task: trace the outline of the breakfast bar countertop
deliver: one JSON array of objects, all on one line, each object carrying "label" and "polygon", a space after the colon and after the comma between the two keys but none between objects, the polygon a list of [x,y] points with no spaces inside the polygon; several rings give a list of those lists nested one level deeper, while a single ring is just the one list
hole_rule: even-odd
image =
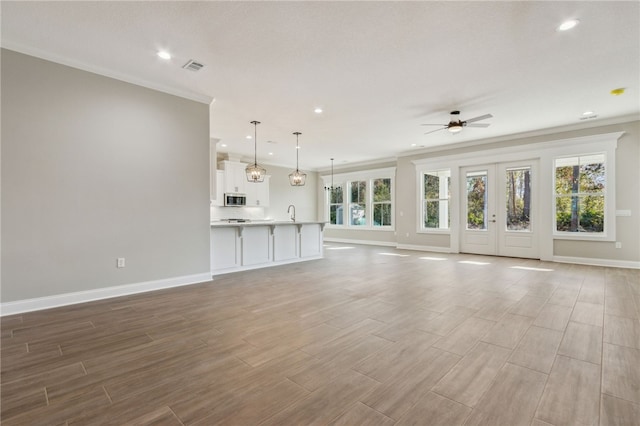
[{"label": "breakfast bar countertop", "polygon": [[217,221],[211,221],[211,227],[230,227],[237,226],[235,227],[258,226],[268,226],[291,225],[319,224],[324,226],[327,223],[323,221],[294,221],[258,220],[236,221],[222,220]]}]

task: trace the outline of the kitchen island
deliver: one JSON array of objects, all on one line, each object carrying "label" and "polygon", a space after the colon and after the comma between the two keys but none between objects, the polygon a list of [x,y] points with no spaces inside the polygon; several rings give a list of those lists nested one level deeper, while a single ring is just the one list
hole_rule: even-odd
[{"label": "kitchen island", "polygon": [[295,222],[291,221],[274,221],[234,222],[220,221],[211,223],[211,271],[213,276],[226,273],[323,258],[323,229],[326,222],[308,221]]}]

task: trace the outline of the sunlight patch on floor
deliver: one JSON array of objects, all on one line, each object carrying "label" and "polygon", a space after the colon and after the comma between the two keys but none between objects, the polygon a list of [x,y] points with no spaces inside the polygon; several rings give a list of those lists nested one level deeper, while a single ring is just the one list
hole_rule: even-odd
[{"label": "sunlight patch on floor", "polygon": [[509,268],[513,269],[517,269],[535,271],[548,272],[552,272],[555,270],[553,269],[537,268],[533,267],[519,266],[512,266]]}]

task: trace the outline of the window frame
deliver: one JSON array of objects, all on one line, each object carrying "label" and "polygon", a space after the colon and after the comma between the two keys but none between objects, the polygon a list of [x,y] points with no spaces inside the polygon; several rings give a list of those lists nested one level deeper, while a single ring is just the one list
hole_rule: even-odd
[{"label": "window frame", "polygon": [[[435,168],[433,169],[426,169],[419,172],[420,185],[419,186],[420,201],[419,208],[419,215],[418,219],[419,223],[418,232],[422,233],[451,234],[451,225],[452,221],[451,214],[452,186],[452,168]],[[448,172],[448,198],[428,199],[425,198],[424,176],[428,174],[438,173]],[[429,228],[424,226],[424,215],[427,201],[435,201],[442,202],[443,200],[447,201],[446,211],[447,215],[448,225],[446,228]],[[439,210],[443,209],[439,204]],[[443,191],[441,187],[439,191]]]},{"label": "window frame", "polygon": [[[324,210],[325,220],[327,221],[326,228],[330,229],[380,231],[395,231],[395,178],[396,167],[389,168],[368,170],[338,174],[334,174],[333,179],[334,187],[342,186],[343,190],[343,224],[330,224],[330,209],[331,205],[336,205],[330,203],[330,191],[325,189],[324,202]],[[365,211],[366,224],[361,225],[351,225],[351,182],[366,182]],[[373,202],[373,193],[374,181],[380,179],[390,179],[390,200],[382,202]],[[391,205],[391,225],[374,225],[373,221],[374,205],[387,203]],[[332,179],[331,175],[323,175],[322,178],[326,187],[330,187]]]},{"label": "window frame", "polygon": [[[612,207],[611,192],[615,191],[615,177],[615,170],[614,161],[610,161],[610,154],[605,150],[603,151],[589,151],[555,156],[551,159],[552,185],[552,235],[554,239],[576,240],[609,241],[615,240],[615,206]],[[561,159],[587,157],[596,155],[604,155],[604,176],[605,186],[603,191],[598,193],[576,193],[579,198],[584,196],[593,195],[604,196],[604,203],[603,232],[582,232],[560,231],[557,228],[557,200],[559,195],[556,190],[556,162]],[[612,184],[612,180],[614,187],[613,191],[607,190]]]}]

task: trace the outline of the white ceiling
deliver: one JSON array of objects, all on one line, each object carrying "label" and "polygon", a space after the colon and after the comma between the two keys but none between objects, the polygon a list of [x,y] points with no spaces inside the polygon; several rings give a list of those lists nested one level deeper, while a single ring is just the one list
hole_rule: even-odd
[{"label": "white ceiling", "polygon": [[[300,169],[327,168],[333,156],[337,165],[387,158],[432,146],[450,144],[580,123],[582,115],[588,109],[598,115],[591,123],[617,117],[640,114],[640,2],[626,2],[358,2],[2,2],[2,46],[203,101],[216,100],[212,105],[211,136],[220,140],[217,150],[253,156],[253,142],[245,138],[253,132],[252,120],[258,120],[258,162],[291,166],[295,164],[295,131],[300,131]],[[461,110],[461,119],[492,113],[489,128],[466,128],[457,136],[444,131],[426,135],[421,123],[448,123],[450,110]],[[555,30],[567,18],[578,18],[581,24],[566,33]],[[197,74],[180,68],[191,58],[206,65]],[[168,62],[155,55],[162,48],[174,55]],[[627,88],[624,95],[614,97],[608,92],[619,87]],[[321,115],[313,112],[318,105],[325,109]]]}]

